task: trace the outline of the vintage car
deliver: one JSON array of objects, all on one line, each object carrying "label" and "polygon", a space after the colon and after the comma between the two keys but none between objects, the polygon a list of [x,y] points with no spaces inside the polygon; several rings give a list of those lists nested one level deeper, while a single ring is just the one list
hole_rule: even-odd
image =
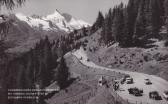
[{"label": "vintage car", "polygon": [[133,78],[126,78],[126,83],[129,84],[133,84]]},{"label": "vintage car", "polygon": [[139,89],[135,87],[136,88],[132,88],[128,89],[130,95],[131,94],[135,96],[143,96],[143,90]]},{"label": "vintage car", "polygon": [[162,100],[162,98],[157,91],[151,91],[153,92],[149,92],[149,98],[151,99],[158,100]]},{"label": "vintage car", "polygon": [[130,75],[126,75],[125,74],[124,79],[129,78],[130,78]]},{"label": "vintage car", "polygon": [[147,85],[151,85],[153,83],[149,80],[146,80],[145,83]]}]

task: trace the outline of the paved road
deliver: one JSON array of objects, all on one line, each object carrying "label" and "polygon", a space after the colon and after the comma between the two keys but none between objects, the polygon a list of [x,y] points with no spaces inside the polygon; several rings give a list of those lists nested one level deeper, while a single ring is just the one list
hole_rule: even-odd
[{"label": "paved road", "polygon": [[[168,82],[165,80],[159,77],[152,75],[150,75],[142,73],[127,71],[117,69],[113,69],[104,67],[97,65],[96,64],[92,62],[87,60],[88,58],[84,50],[82,48],[72,53],[75,56],[85,65],[90,67],[97,68],[102,70],[106,70],[113,71],[121,73],[128,74],[134,79],[134,84],[125,84],[121,86],[121,89],[125,91],[118,91],[117,93],[126,100],[128,100],[130,102],[140,104],[168,104],[168,101],[165,100],[162,95],[164,91],[168,90]],[[141,97],[136,97],[129,94],[128,89],[129,88],[133,88],[131,87],[135,87],[142,88],[144,91],[144,95]],[[150,99],[149,98],[149,92],[152,91],[158,91],[161,96],[162,96],[163,100],[158,101]],[[145,85],[145,79],[150,79],[153,84],[151,85]]]}]

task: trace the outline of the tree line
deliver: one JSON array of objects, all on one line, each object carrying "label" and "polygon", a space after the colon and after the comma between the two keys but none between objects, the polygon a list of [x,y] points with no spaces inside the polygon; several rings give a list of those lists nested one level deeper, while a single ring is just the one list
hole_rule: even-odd
[{"label": "tree line", "polygon": [[[2,78],[2,83],[6,90],[9,89],[36,89],[36,85],[38,85],[40,89],[44,89],[52,83],[57,81],[58,87],[59,85],[61,89],[67,87],[69,83],[70,79],[70,73],[65,61],[64,56],[66,53],[74,49],[78,49],[81,46],[82,42],[75,42],[77,36],[73,36],[75,35],[75,33],[71,33],[71,35],[66,36],[62,36],[57,40],[51,41],[47,36],[43,39],[42,39],[31,49],[29,51],[22,54],[11,60],[6,61],[2,64],[0,66],[3,73],[3,75],[1,72]],[[21,100],[6,100],[11,104],[21,104],[27,102],[27,104],[31,104],[35,103],[36,104],[35,100],[27,100],[29,101]],[[43,101],[45,99],[43,99],[39,101]]]},{"label": "tree line", "polygon": [[142,47],[147,43],[149,42],[148,39],[153,38],[161,39],[162,37],[159,35],[161,27],[167,24],[166,21],[167,15],[168,1],[166,0],[129,0],[128,4],[126,6],[122,3],[114,8],[109,10],[109,12],[105,14],[105,16],[100,12],[99,11],[97,19],[96,21],[92,27],[92,32],[94,32],[98,30],[98,29],[102,29],[100,42],[106,45],[109,45],[118,42],[120,46],[125,47],[130,47],[137,46]]}]

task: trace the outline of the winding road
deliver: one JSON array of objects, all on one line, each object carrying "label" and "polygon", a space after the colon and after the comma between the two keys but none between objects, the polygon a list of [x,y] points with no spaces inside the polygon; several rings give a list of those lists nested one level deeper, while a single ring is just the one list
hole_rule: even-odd
[{"label": "winding road", "polygon": [[[161,78],[154,75],[150,75],[142,73],[136,72],[127,71],[123,70],[115,69],[108,68],[97,65],[94,63],[90,61],[88,61],[88,59],[87,55],[83,49],[84,48],[79,48],[81,49],[74,51],[76,52],[72,52],[72,55],[76,56],[80,61],[80,62],[89,67],[91,67],[103,70],[107,70],[116,72],[125,74],[129,74],[134,80],[134,83],[132,84],[124,84],[120,86],[120,89],[122,89],[122,91],[117,91],[118,95],[122,97],[124,99],[132,103],[139,104],[168,104],[168,101],[163,98],[163,92],[168,90],[168,82],[165,80]],[[132,95],[129,94],[128,89],[133,87],[137,87],[141,89],[143,89],[144,93],[142,97],[136,97]],[[149,98],[149,92],[151,92],[152,91],[158,91],[161,96],[162,96],[162,100],[157,101]],[[145,83],[145,79],[150,79],[152,83],[152,85],[146,85]]]}]

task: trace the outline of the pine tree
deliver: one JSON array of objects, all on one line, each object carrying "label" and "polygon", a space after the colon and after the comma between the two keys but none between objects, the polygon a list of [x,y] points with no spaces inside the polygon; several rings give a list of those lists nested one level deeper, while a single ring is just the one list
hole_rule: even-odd
[{"label": "pine tree", "polygon": [[108,43],[108,15],[106,13],[105,18],[102,29],[100,42],[105,44],[106,46]]},{"label": "pine tree", "polygon": [[54,56],[52,54],[51,45],[47,36],[44,41],[44,49],[43,47],[44,51],[43,49],[44,54],[43,59],[43,66],[44,64],[43,68],[44,68],[42,72],[44,73],[41,73],[45,75],[43,77],[44,85],[44,86],[49,85],[51,81],[52,80],[54,75],[53,74],[54,71],[53,70],[56,66],[56,59],[55,62],[52,56]]},{"label": "pine tree", "polygon": [[59,64],[57,68],[56,76],[56,80],[60,87],[62,88],[66,87],[67,82],[69,78],[70,72],[69,74],[69,70],[63,57],[62,56]]},{"label": "pine tree", "polygon": [[165,19],[167,30],[167,34],[168,32],[168,0],[165,0],[164,3],[165,15],[166,21]]},{"label": "pine tree", "polygon": [[145,11],[145,0],[141,0],[141,2],[138,13],[137,20],[136,18],[135,31],[134,29],[135,32],[133,37],[134,43],[136,46],[142,46],[142,41],[141,41],[143,37],[146,33],[146,20],[144,12],[145,14],[144,9]]},{"label": "pine tree", "polygon": [[27,56],[27,63],[25,71],[26,74],[25,75],[26,79],[25,77],[26,81],[26,84],[27,88],[33,88],[33,86],[35,82],[33,73],[34,71],[34,63],[33,65],[34,62],[33,57],[33,53],[30,51]]},{"label": "pine tree", "polygon": [[99,11],[98,16],[96,20],[96,21],[92,27],[92,31],[94,32],[100,28],[101,28],[104,22],[104,17],[101,11]]},{"label": "pine tree", "polygon": [[168,46],[168,0],[164,0],[164,4],[165,16],[165,25],[167,29],[167,34],[165,46]]},{"label": "pine tree", "polygon": [[112,10],[110,9],[106,18],[106,22],[105,22],[107,27],[105,28],[107,28],[106,37],[105,36],[107,43],[105,44],[108,44],[112,41],[114,41],[112,34],[112,23],[113,25],[112,21],[113,23],[112,16]]},{"label": "pine tree", "polygon": [[164,0],[164,6],[165,12],[165,16],[168,16],[168,0]]},{"label": "pine tree", "polygon": [[6,52],[5,52],[7,48],[7,47],[2,39],[1,41],[0,39],[0,64],[2,64],[2,63],[7,56]]},{"label": "pine tree", "polygon": [[146,4],[146,11],[149,11],[147,12],[146,13],[147,25],[148,31],[147,35],[149,35],[151,37],[158,38],[159,32],[160,29],[163,24],[163,20],[162,18],[164,14],[163,3],[163,1],[157,0],[147,0],[145,6]]},{"label": "pine tree", "polygon": [[1,0],[0,3],[2,5],[6,6],[6,8],[11,9],[12,9],[16,6],[20,6],[27,0]]},{"label": "pine tree", "polygon": [[124,37],[125,33],[124,35],[125,27],[125,21],[123,20],[125,20],[123,8],[123,4],[122,3],[119,7],[118,21],[117,28],[118,33],[116,37],[116,39],[119,43],[119,45],[124,46],[125,44],[125,40],[124,39],[125,35]]},{"label": "pine tree", "polygon": [[129,0],[127,7],[126,7],[124,12],[126,13],[124,13],[125,17],[125,27],[124,32],[125,34],[123,38],[124,38],[125,45],[128,47],[129,47],[133,45],[133,40],[134,30],[136,19],[137,18],[138,10],[140,3],[139,4],[140,0]]}]

